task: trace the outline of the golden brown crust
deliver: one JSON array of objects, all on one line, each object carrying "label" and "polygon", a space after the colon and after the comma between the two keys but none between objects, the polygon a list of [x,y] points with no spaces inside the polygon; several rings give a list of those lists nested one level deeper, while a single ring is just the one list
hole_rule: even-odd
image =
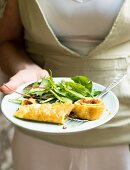
[{"label": "golden brown crust", "polygon": [[57,103],[53,104],[47,103],[43,103],[45,104],[37,104],[25,105],[21,105],[17,111],[15,112],[14,116],[18,118],[29,120],[33,120],[37,121],[46,122],[54,123],[63,124],[66,118],[67,117],[68,117],[74,106],[73,104],[67,103]]},{"label": "golden brown crust", "polygon": [[73,111],[74,113],[78,118],[90,120],[94,120],[99,119],[102,114],[104,110],[104,104],[102,100],[100,99],[89,98],[87,99],[82,99],[76,102],[75,102],[74,106],[75,104]]}]

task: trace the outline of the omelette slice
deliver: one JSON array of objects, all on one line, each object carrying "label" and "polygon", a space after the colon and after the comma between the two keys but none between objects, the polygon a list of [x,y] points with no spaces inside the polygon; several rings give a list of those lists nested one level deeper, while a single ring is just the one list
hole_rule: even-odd
[{"label": "omelette slice", "polygon": [[90,120],[95,120],[100,118],[104,110],[104,104],[102,100],[97,98],[83,98],[85,99],[78,100],[78,101],[74,103],[74,107],[73,111],[74,113],[78,118]]},{"label": "omelette slice", "polygon": [[38,121],[43,122],[48,122],[52,123],[63,124],[67,118],[74,107],[74,105],[70,103],[55,103],[51,104],[49,103],[45,103],[43,104],[35,104],[25,105],[21,105],[17,111],[15,112],[14,116],[21,119],[30,120]]}]

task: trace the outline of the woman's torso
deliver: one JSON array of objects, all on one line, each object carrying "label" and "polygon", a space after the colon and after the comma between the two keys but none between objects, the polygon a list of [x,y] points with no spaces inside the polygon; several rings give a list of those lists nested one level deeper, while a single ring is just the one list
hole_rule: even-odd
[{"label": "woman's torso", "polygon": [[[19,4],[22,22],[24,26],[25,30],[25,46],[27,51],[32,59],[38,64],[43,67],[47,69],[51,69],[53,73],[53,76],[71,76],[79,74],[82,75],[86,75],[92,79],[92,80],[105,85],[119,72],[125,72],[127,68],[127,57],[130,51],[128,47],[130,46],[129,42],[130,38],[129,35],[124,33],[129,32],[128,25],[122,27],[126,19],[129,5],[129,0],[119,2],[117,12],[113,15],[109,15],[109,28],[103,30],[102,26],[97,33],[103,32],[102,36],[103,40],[100,44],[95,46],[86,54],[81,54],[73,49],[66,46],[66,44],[62,44],[60,36],[53,29],[51,24],[47,17],[43,8],[45,4],[42,3],[45,1],[37,0],[30,0],[26,1],[22,0],[19,0]],[[99,130],[98,129],[90,131],[86,133],[81,133],[77,135],[69,135],[59,139],[58,136],[44,135],[44,137],[38,136],[47,140],[58,143],[63,144],[77,146],[81,146],[81,142],[83,147],[88,146],[97,145],[95,146],[103,145],[126,142],[130,141],[130,137],[128,133],[125,142],[122,136],[125,132],[120,130],[120,136],[118,133],[118,138],[115,139],[114,132],[119,133],[118,128],[122,128],[124,130],[121,126],[130,123],[127,120],[129,107],[126,104],[126,108],[123,108],[119,115],[114,119]],[[121,84],[120,88],[121,90],[120,95],[122,99],[128,101],[129,95],[124,93],[123,87]],[[100,141],[99,137],[95,145],[94,143],[95,139],[95,133],[97,140],[98,133],[104,140]],[[113,127],[115,127],[110,139],[108,135],[111,127],[113,131]],[[128,89],[129,82],[127,78],[126,82],[126,86]],[[125,128],[127,132],[129,131],[130,126]],[[84,138],[84,141],[78,141],[82,138]],[[126,114],[123,115],[124,109]],[[97,19],[97,23],[101,23]],[[119,45],[123,42],[124,41],[123,45]],[[23,9],[25,10],[23,14]],[[95,27],[97,25],[95,22]],[[61,37],[64,35],[62,33]]]}]

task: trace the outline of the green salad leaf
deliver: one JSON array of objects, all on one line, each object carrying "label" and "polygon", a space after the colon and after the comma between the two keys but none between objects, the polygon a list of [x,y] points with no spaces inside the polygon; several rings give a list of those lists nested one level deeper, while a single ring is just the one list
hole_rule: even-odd
[{"label": "green salad leaf", "polygon": [[101,91],[98,91],[94,90],[93,92],[93,83],[88,77],[84,76],[77,76],[71,77],[71,79],[69,81],[64,79],[57,83],[54,82],[52,75],[50,75],[50,76],[42,78],[40,81],[37,81],[28,85],[28,86],[23,89],[23,93],[26,94],[24,98],[35,98],[38,103],[42,103],[51,102],[51,103],[56,102],[70,102],[72,103],[80,99],[87,97],[93,97],[101,93]]}]

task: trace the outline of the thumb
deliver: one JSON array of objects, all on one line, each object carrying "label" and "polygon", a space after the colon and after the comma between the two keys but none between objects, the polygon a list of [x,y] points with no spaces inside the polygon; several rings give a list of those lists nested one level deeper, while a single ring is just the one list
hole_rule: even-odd
[{"label": "thumb", "polygon": [[8,94],[13,92],[15,90],[22,84],[24,83],[21,81],[17,81],[10,79],[9,82],[8,82],[4,84],[0,87],[0,91],[4,93],[4,94]]},{"label": "thumb", "polygon": [[0,87],[0,91],[6,94],[12,93],[15,90],[21,85],[28,82],[38,80],[45,76],[48,76],[49,75],[47,71],[43,69],[29,70],[31,69],[24,69],[26,70],[21,70],[12,77],[10,78],[9,82],[8,82],[4,84]]}]

